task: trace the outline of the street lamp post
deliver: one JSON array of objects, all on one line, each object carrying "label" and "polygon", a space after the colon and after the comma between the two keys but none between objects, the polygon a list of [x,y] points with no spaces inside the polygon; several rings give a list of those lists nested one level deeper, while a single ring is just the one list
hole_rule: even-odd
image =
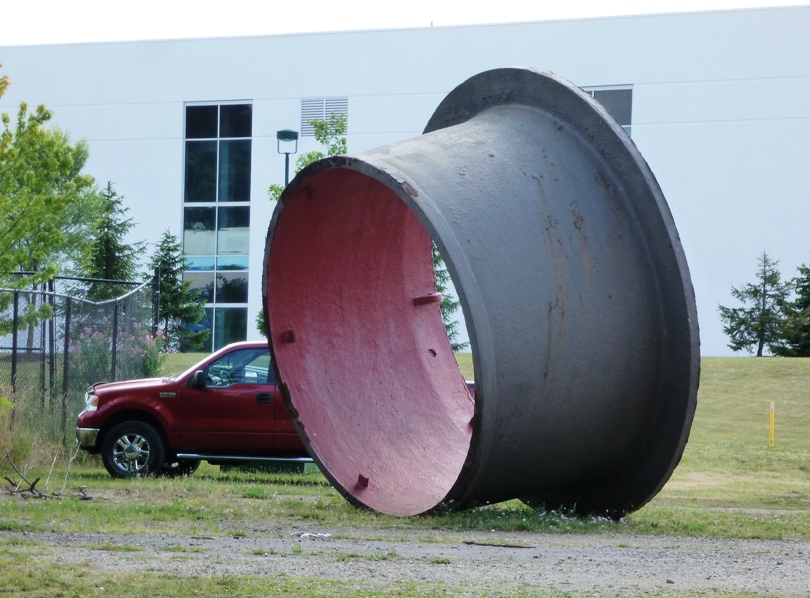
[{"label": "street lamp post", "polygon": [[[278,153],[283,153],[285,156],[285,187],[289,182],[289,157],[290,153],[297,154],[298,133],[299,132],[287,129],[277,131],[277,149]],[[282,141],[286,144],[293,142],[296,144],[292,151],[282,151],[281,147]],[[285,147],[289,147],[287,144]]]}]

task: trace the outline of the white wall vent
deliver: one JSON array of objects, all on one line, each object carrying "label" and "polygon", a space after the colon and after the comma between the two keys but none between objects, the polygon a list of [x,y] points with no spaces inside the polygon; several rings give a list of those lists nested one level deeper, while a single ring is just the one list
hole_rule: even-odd
[{"label": "white wall vent", "polygon": [[329,97],[325,98],[302,98],[301,103],[301,136],[314,136],[314,129],[310,123],[313,120],[328,120],[332,112],[339,115],[345,112],[347,116],[347,125],[348,123],[348,97]]}]

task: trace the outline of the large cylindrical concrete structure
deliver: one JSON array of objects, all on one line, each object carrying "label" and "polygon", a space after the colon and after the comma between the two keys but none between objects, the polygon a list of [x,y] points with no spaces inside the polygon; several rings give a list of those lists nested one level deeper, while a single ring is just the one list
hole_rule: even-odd
[{"label": "large cylindrical concrete structure", "polygon": [[[695,409],[699,372],[699,338],[694,295],[677,231],[659,185],[634,144],[598,103],[564,79],[534,70],[511,68],[483,72],[460,85],[441,103],[421,136],[357,155],[323,159],[299,173],[281,196],[268,232],[263,285],[268,336],[283,394],[305,444],[335,487],[351,502],[394,515],[415,515],[445,504],[464,506],[520,498],[529,503],[619,516],[643,505],[661,489],[682,456]],[[444,331],[432,273],[431,243],[435,241],[451,274],[467,323],[475,368],[475,396],[469,395]]]}]

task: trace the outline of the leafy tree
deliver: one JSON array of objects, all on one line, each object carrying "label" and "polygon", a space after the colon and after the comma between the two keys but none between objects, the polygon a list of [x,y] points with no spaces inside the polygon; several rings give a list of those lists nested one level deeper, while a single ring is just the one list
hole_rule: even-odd
[{"label": "leafy tree", "polygon": [[315,139],[326,147],[326,155],[319,151],[312,151],[301,155],[296,162],[296,173],[308,165],[327,156],[335,156],[347,153],[347,141],[345,137],[347,130],[347,116],[345,111],[338,116],[331,112],[329,120],[323,120],[317,119],[309,122],[313,126]]},{"label": "leafy tree", "polygon": [[[29,114],[27,103],[21,102],[13,128],[10,117],[3,112],[0,117],[3,127],[0,133],[0,286],[18,289],[29,289],[39,283],[52,279],[57,272],[59,263],[68,258],[76,259],[89,235],[81,232],[88,214],[92,214],[97,201],[93,178],[81,173],[88,156],[87,144],[83,141],[72,145],[66,133],[55,127],[47,128],[46,123],[51,120],[53,113],[42,105]],[[49,316],[49,305],[37,307],[28,305],[25,309],[24,322],[31,324],[40,318]],[[4,94],[11,82],[5,74],[0,79],[0,97]],[[0,309],[7,307],[11,294],[0,294]],[[0,329],[7,331],[11,323],[0,321]],[[21,276],[11,273],[34,270],[33,274]]]},{"label": "leafy tree", "polygon": [[721,318],[724,324],[724,333],[730,337],[729,347],[735,351],[745,349],[749,354],[756,351],[756,356],[762,356],[766,346],[772,353],[781,343],[785,307],[791,286],[789,282],[782,282],[780,273],[777,267],[779,262],[770,258],[765,251],[758,260],[757,284],[747,284],[739,289],[732,287],[731,296],[743,303],[743,307],[733,308],[718,306]]},{"label": "leafy tree", "polygon": [[[11,83],[9,79],[8,75],[3,75],[0,79],[0,98],[4,95],[8,87]],[[0,67],[2,67],[2,64],[0,64]]]},{"label": "leafy tree", "polygon": [[[85,272],[88,277],[100,279],[133,281],[138,275],[140,260],[146,250],[146,244],[142,241],[131,244],[123,242],[126,236],[135,225],[131,218],[125,218],[129,208],[123,207],[122,203],[124,198],[116,193],[110,181],[102,192],[103,200],[101,214],[92,225],[93,239],[89,254],[86,259]],[[106,300],[121,295],[119,286],[106,283],[93,282],[88,291],[88,297],[93,300]]]},{"label": "leafy tree", "polygon": [[181,241],[167,229],[162,235],[149,264],[152,270],[159,269],[160,294],[159,299],[159,327],[163,332],[167,348],[171,350],[192,351],[201,349],[209,337],[209,330],[198,328],[204,317],[205,300],[200,297],[200,292],[191,288],[191,283],[183,280],[183,274],[188,267],[187,261],[184,255]]},{"label": "leafy tree", "polygon": [[786,302],[783,308],[783,317],[781,333],[782,339],[780,343],[771,348],[772,353],[779,356],[792,357],[810,357],[810,267],[803,264],[797,268],[799,275],[791,281],[791,285],[796,294],[795,300]]},{"label": "leafy tree", "polygon": [[[310,164],[327,156],[335,156],[347,153],[347,141],[344,136],[347,130],[347,116],[345,111],[338,116],[332,111],[328,120],[316,119],[308,122],[313,126],[315,139],[326,149],[326,154],[320,151],[311,151],[300,155],[296,161],[294,174],[298,174],[301,170]],[[269,188],[268,193],[271,201],[277,201],[286,186],[278,184],[272,184]]]}]

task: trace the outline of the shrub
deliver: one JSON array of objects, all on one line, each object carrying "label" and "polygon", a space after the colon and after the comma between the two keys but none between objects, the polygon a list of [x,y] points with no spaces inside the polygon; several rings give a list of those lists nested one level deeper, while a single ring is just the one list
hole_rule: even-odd
[{"label": "shrub", "polygon": [[154,336],[148,327],[141,327],[137,322],[132,324],[134,330],[126,340],[128,346],[129,358],[140,365],[140,375],[144,377],[157,377],[166,359],[166,355],[164,351],[165,343],[164,331],[158,329]]}]

